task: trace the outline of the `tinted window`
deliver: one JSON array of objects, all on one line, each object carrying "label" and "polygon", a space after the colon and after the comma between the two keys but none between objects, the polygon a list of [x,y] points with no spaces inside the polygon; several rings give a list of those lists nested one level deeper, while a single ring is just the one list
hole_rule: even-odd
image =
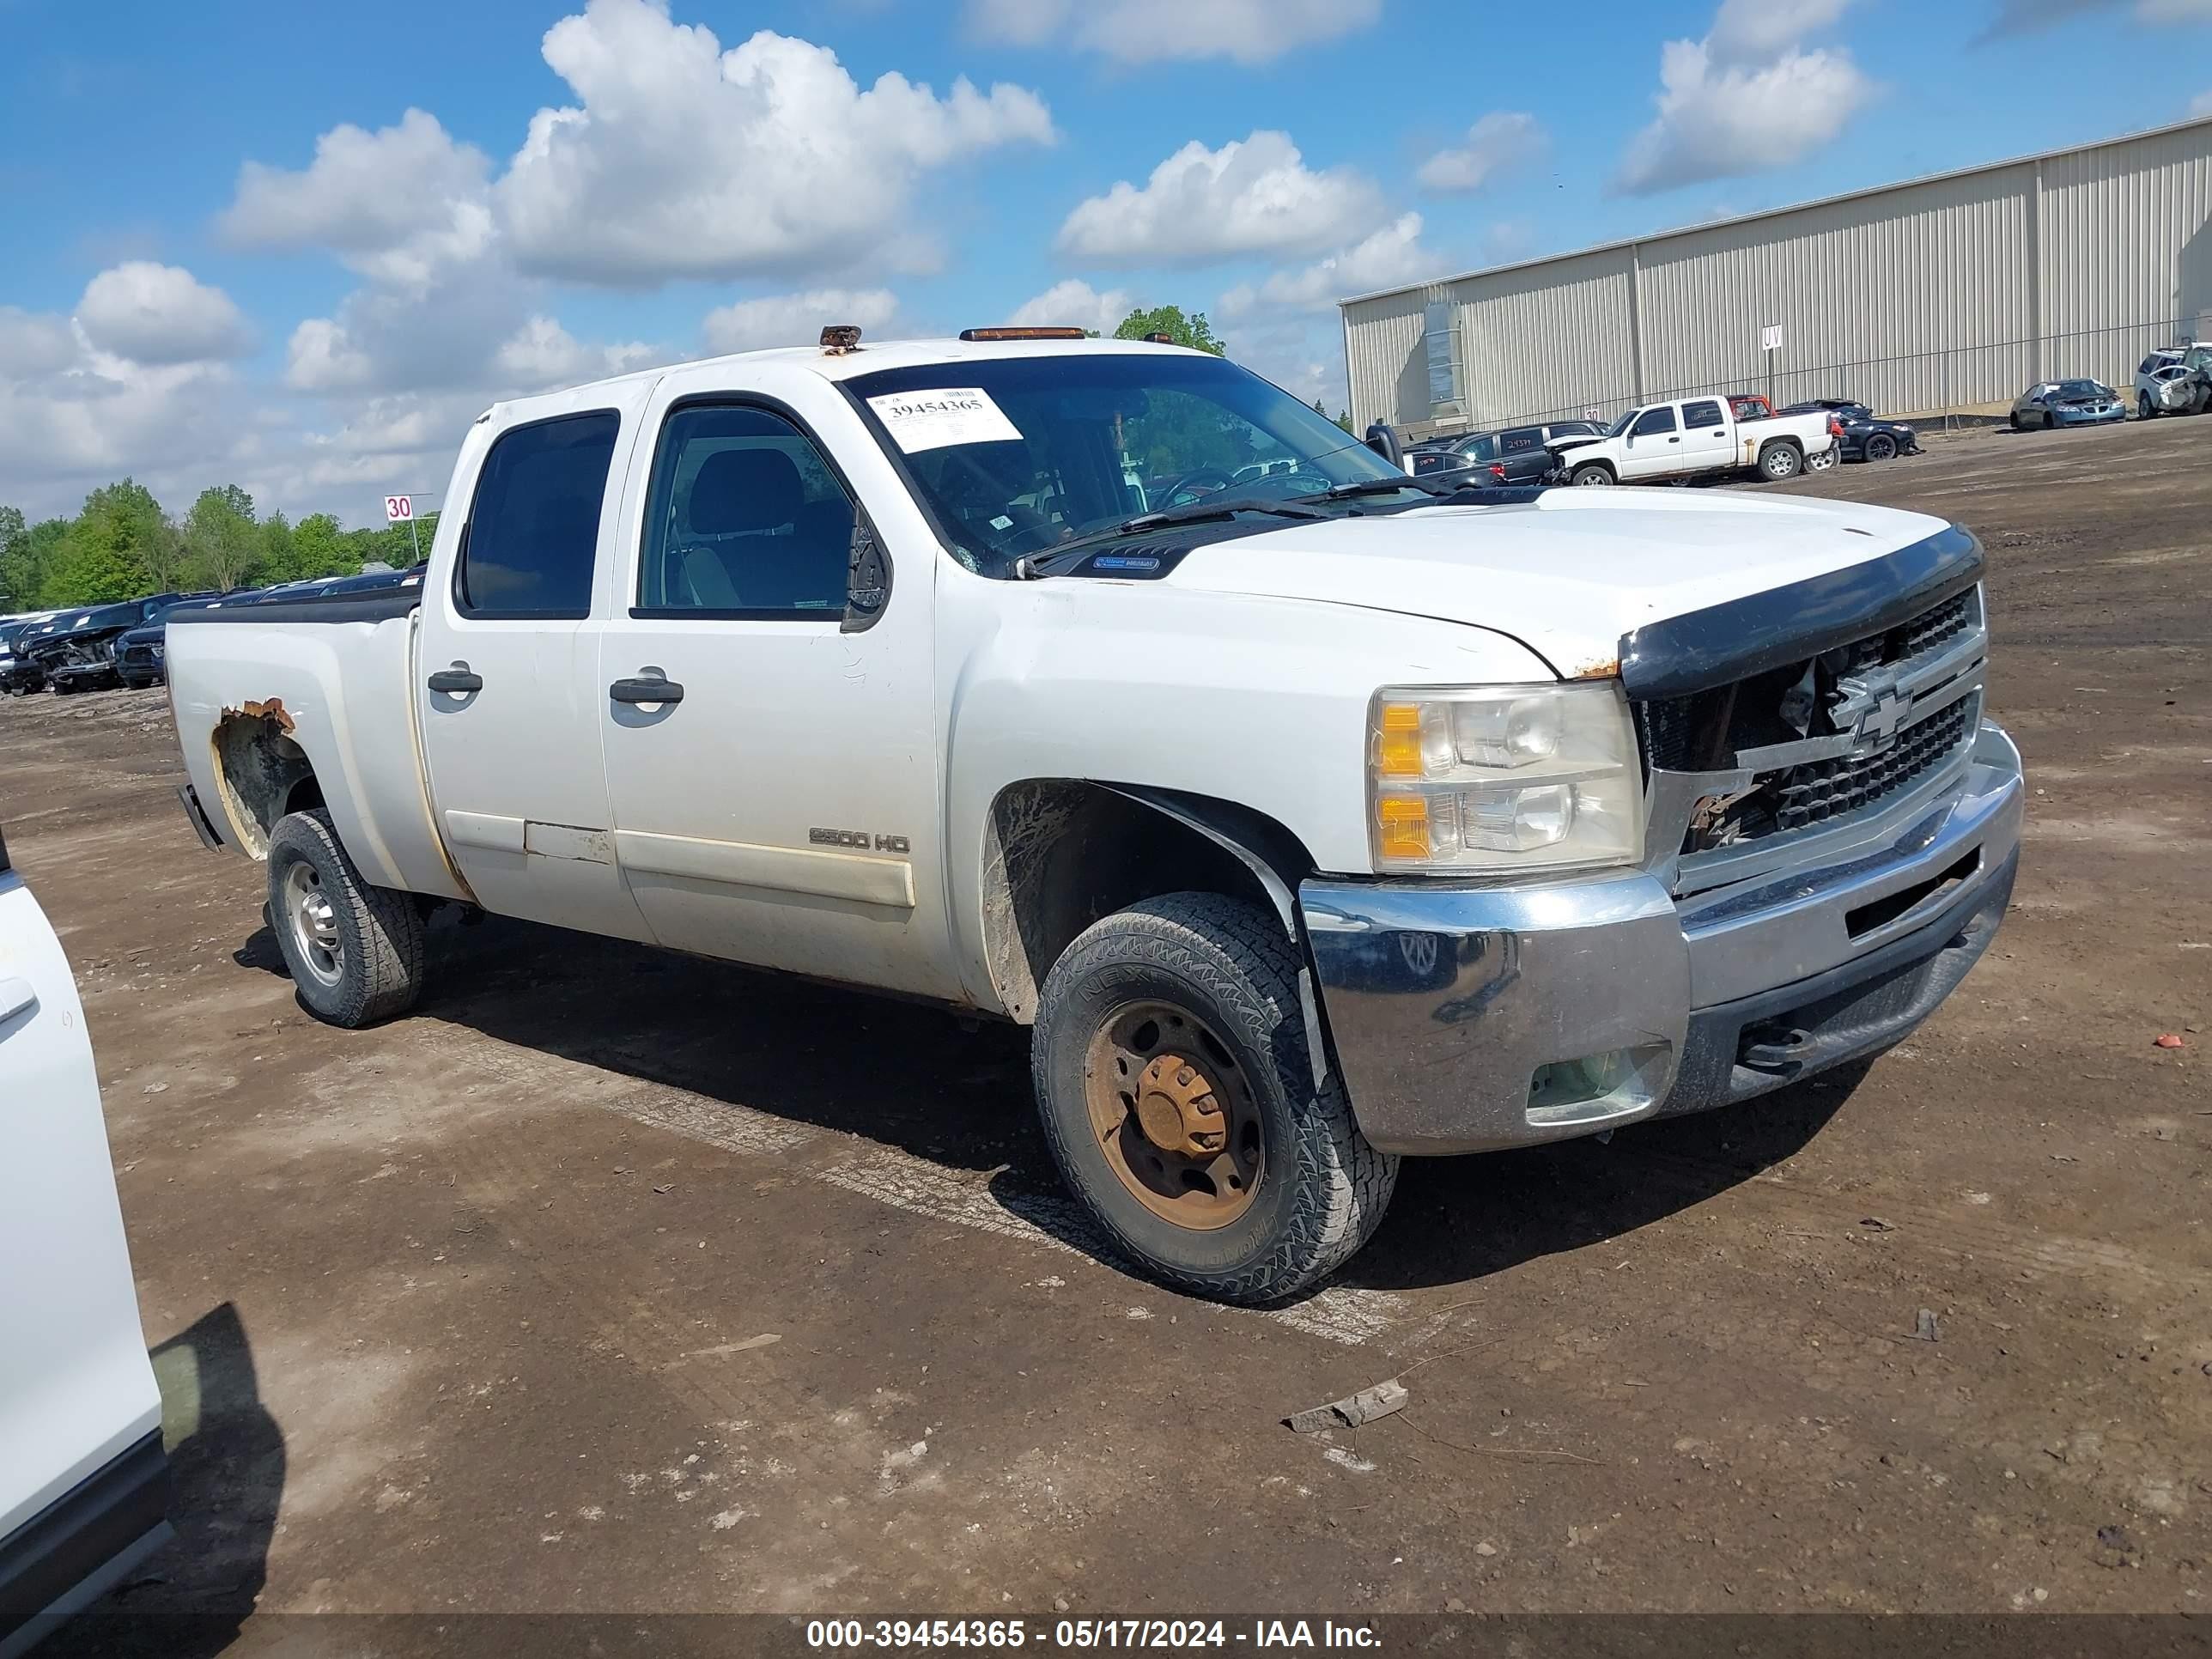
[{"label": "tinted window", "polygon": [[1498,453],[1496,438],[1491,434],[1482,434],[1463,441],[1459,448],[1460,454],[1468,459],[1479,463],[1486,463],[1495,459]]},{"label": "tinted window", "polygon": [[1513,454],[1533,451],[1542,447],[1542,433],[1539,428],[1509,429],[1499,434],[1499,444],[1504,453]]},{"label": "tinted window", "polygon": [[1638,418],[1632,429],[1632,435],[1645,435],[1675,432],[1677,428],[1675,412],[1672,406],[1660,406],[1647,410]]},{"label": "tinted window", "polygon": [[647,503],[639,605],[641,610],[842,618],[847,602],[854,507],[811,441],[790,422],[763,410],[732,406],[696,406],[674,412],[663,428]]},{"label": "tinted window", "polygon": [[620,421],[615,411],[600,411],[556,419],[513,429],[495,441],[479,473],[457,577],[457,592],[464,611],[475,616],[580,618],[588,614],[601,508]]},{"label": "tinted window", "polygon": [[1723,414],[1717,401],[1701,401],[1685,404],[1683,410],[1683,425],[1686,430],[1717,427],[1723,424]]}]

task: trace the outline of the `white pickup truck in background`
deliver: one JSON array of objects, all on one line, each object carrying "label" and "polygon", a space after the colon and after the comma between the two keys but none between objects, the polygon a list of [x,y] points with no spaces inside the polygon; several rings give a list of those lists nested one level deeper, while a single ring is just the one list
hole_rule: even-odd
[{"label": "white pickup truck in background", "polygon": [[1738,418],[1728,398],[1715,396],[1649,404],[1630,410],[1601,439],[1560,439],[1547,444],[1559,461],[1556,475],[1577,486],[1657,483],[1750,471],[1776,482],[1832,460],[1839,452],[1842,426],[1826,412]]},{"label": "white pickup truck in background", "polygon": [[1288,394],[1212,356],[1062,331],[975,330],[958,340],[772,350],[654,370],[491,409],[465,437],[419,591],[180,614],[168,636],[185,807],[204,840],[267,861],[271,924],[307,1008],[342,1025],[402,1014],[422,992],[427,912],[448,903],[906,994],[1030,1025],[1043,1137],[1065,1179],[1121,1249],[1170,1284],[1240,1303],[1297,1294],[1346,1260],[1381,1221],[1401,1157],[1521,1146],[1743,1099],[1893,1045],[1936,1008],[1993,938],[2014,879],[2022,781],[2018,751],[1983,714],[1982,551],[1962,529],[1898,511],[1717,493],[1468,490],[1408,478]]}]

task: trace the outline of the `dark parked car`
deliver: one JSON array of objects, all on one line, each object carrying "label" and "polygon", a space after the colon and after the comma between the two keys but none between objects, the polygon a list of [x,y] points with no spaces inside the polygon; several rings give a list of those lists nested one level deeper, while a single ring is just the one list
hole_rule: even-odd
[{"label": "dark parked car", "polygon": [[1865,404],[1844,399],[1820,398],[1790,405],[1783,414],[1827,413],[1841,424],[1840,443],[1842,459],[1873,462],[1886,461],[1901,454],[1917,453],[1920,448],[1915,430],[1909,423],[1877,417]]},{"label": "dark parked car", "polygon": [[64,611],[25,632],[17,641],[17,653],[50,690],[58,694],[106,687],[119,684],[118,641],[122,635],[141,625],[183,599],[213,596],[171,593]]},{"label": "dark parked car", "polygon": [[254,592],[249,590],[215,598],[191,598],[167,605],[145,623],[120,635],[116,641],[115,663],[118,677],[125,686],[136,690],[161,683],[166,678],[165,638],[167,619],[179,611],[216,607],[250,601]]},{"label": "dark parked car", "polygon": [[[1490,484],[1538,484],[1553,468],[1554,455],[1547,447],[1551,441],[1600,437],[1607,430],[1602,424],[1588,421],[1576,420],[1515,427],[1443,441],[1437,447],[1413,453],[1416,475],[1428,476],[1455,467],[1482,470],[1487,476],[1480,481]],[[1424,458],[1432,455],[1443,458],[1431,464]]]},{"label": "dark parked car", "polygon": [[19,641],[38,625],[39,618],[21,618],[0,623],[0,692],[14,695],[26,694],[43,688],[43,675],[16,649]]},{"label": "dark parked car", "polygon": [[2014,430],[2112,423],[2125,420],[2127,410],[2114,389],[2092,379],[2039,382],[2024,392],[2011,408],[2009,421]]}]

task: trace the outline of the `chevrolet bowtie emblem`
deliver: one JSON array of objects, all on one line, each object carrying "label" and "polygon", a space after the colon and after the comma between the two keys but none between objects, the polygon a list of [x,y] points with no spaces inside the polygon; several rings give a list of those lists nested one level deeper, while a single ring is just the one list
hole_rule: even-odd
[{"label": "chevrolet bowtie emblem", "polygon": [[1869,750],[1886,745],[1902,726],[1912,706],[1911,699],[1900,694],[1893,681],[1886,677],[1878,681],[1854,676],[1841,682],[1838,689],[1844,694],[1832,709],[1832,719],[1839,729],[1850,732],[1857,745]]}]

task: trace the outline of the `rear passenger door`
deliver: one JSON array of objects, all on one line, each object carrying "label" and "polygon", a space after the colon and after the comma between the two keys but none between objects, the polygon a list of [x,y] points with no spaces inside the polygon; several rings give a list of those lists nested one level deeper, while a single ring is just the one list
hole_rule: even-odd
[{"label": "rear passenger door", "polygon": [[441,580],[425,583],[416,670],[420,730],[440,830],[459,872],[486,910],[617,937],[650,937],[614,861],[612,816],[601,753],[598,634],[612,592],[605,550],[612,543],[620,477],[650,383],[581,391],[541,418],[470,440],[439,530]]},{"label": "rear passenger door", "polygon": [[1687,401],[1681,407],[1682,427],[1680,453],[1685,464],[1717,470],[1729,466],[1733,460],[1734,437],[1727,415],[1717,398]]}]

